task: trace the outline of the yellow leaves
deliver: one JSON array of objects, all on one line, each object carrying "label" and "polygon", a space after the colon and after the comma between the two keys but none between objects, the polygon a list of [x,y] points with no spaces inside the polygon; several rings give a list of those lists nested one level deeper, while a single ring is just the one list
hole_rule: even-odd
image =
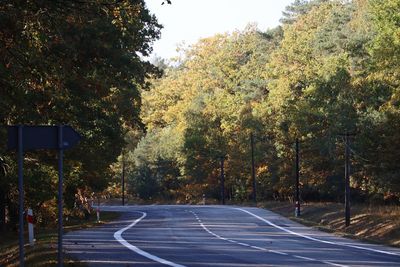
[{"label": "yellow leaves", "polygon": [[118,28],[122,28],[123,26],[123,17],[121,15],[121,8],[119,7],[115,7],[112,12],[114,19],[112,20],[112,24],[118,27]]},{"label": "yellow leaves", "polygon": [[111,11],[113,19],[112,19],[111,23],[117,27],[119,29],[120,29],[123,35],[130,34],[127,32],[129,26],[134,23],[137,23],[142,9],[143,8],[140,2],[138,3],[131,3],[131,1],[129,1],[125,0],[118,3]]},{"label": "yellow leaves", "polygon": [[121,12],[120,11],[120,7],[117,7],[113,9],[113,16],[116,18],[120,17]]},{"label": "yellow leaves", "polygon": [[349,23],[349,27],[354,31],[362,31],[363,33],[367,33],[371,31],[371,25],[372,24],[368,23],[370,19],[369,17],[368,10],[368,1],[370,0],[356,0],[354,1],[353,2],[356,7],[351,20]]},{"label": "yellow leaves", "polygon": [[24,31],[23,29],[22,34],[28,40],[29,44],[32,48],[37,48],[40,52],[45,45],[45,44],[41,39],[41,32],[42,28],[39,20],[34,22],[27,22],[24,27]]}]

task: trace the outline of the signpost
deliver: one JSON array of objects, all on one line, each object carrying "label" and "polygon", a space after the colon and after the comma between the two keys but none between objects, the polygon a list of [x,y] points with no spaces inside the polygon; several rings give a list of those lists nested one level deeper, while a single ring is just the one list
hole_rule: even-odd
[{"label": "signpost", "polygon": [[20,266],[23,267],[24,265],[24,243],[23,239],[24,223],[23,213],[24,209],[23,205],[24,201],[23,178],[23,128],[22,126],[18,126],[17,132],[18,140],[17,145],[18,143],[18,180],[19,202],[19,238]]},{"label": "signpost", "polygon": [[121,180],[122,188],[122,206],[126,205],[125,204],[125,155],[123,152],[122,157],[122,182]]},{"label": "signpost", "polygon": [[58,193],[58,265],[63,266],[62,244],[63,226],[63,221],[62,216],[63,212],[62,208],[63,178],[63,150],[70,148],[77,144],[82,137],[71,127],[66,125],[52,126],[29,126],[19,125],[17,126],[8,126],[8,149],[18,151],[18,177],[19,199],[19,244],[20,266],[24,267],[24,239],[23,235],[24,227],[24,220],[23,213],[24,209],[23,202],[24,199],[23,194],[23,152],[28,150],[47,149],[53,149],[58,150],[58,176],[59,180]]}]

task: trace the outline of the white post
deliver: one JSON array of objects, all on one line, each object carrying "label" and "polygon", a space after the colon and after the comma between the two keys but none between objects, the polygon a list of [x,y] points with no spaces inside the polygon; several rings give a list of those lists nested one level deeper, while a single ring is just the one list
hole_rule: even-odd
[{"label": "white post", "polygon": [[97,221],[99,224],[100,220],[100,210],[98,205],[97,207]]},{"label": "white post", "polygon": [[29,242],[32,247],[34,244],[35,239],[34,238],[34,226],[33,228],[34,220],[33,213],[32,209],[28,209],[27,218],[28,224]]}]

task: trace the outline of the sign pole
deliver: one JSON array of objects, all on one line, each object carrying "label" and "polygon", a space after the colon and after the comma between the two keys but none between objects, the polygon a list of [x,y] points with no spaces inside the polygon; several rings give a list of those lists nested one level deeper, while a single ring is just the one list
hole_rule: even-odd
[{"label": "sign pole", "polygon": [[58,150],[58,176],[59,180],[58,197],[58,266],[63,266],[63,253],[62,249],[63,225],[63,203],[62,199],[63,195],[63,150],[73,147],[82,137],[71,127],[67,125],[50,126],[48,125],[26,126],[21,125],[13,126],[8,126],[8,149],[13,150],[17,150],[18,158],[18,179],[19,201],[19,236],[20,266],[24,267],[24,241],[23,237],[24,225],[24,218],[23,214],[24,210],[23,203],[23,197],[24,193],[23,188],[23,151],[41,149],[53,149]]},{"label": "sign pole", "polygon": [[122,157],[122,206],[126,205],[125,204],[125,156],[123,152]]},{"label": "sign pole", "polygon": [[23,180],[23,126],[19,124],[18,129],[18,179],[19,201],[19,250],[20,266],[23,267],[24,265],[24,210],[24,204],[23,199],[24,201]]},{"label": "sign pole", "polygon": [[58,176],[59,180],[58,189],[58,266],[61,267],[63,266],[63,253],[62,249],[63,235],[63,203],[62,199],[63,195],[63,126],[59,124],[58,129]]}]

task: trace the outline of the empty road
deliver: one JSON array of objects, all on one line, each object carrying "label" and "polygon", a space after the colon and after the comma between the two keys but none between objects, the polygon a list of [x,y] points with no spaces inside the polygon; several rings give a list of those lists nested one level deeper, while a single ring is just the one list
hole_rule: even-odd
[{"label": "empty road", "polygon": [[176,267],[187,266],[228,266],[232,267],[271,266],[400,266],[400,249],[363,243],[339,237],[298,224],[267,210],[249,207],[221,206],[199,206],[185,205],[163,206],[156,205],[152,206],[101,206],[102,210],[121,212],[121,217],[117,221],[94,228],[66,233],[64,240],[64,248],[67,253],[78,260],[92,266],[172,266]]}]

